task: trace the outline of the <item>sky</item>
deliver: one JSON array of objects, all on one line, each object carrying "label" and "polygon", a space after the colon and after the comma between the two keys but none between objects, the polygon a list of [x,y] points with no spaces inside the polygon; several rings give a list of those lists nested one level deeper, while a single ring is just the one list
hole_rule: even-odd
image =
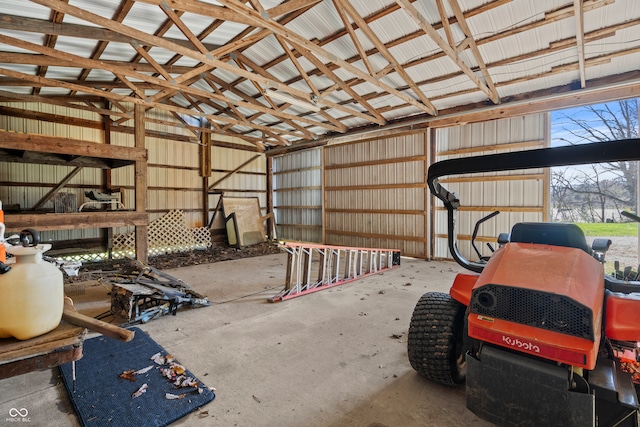
[{"label": "sky", "polygon": [[[568,130],[579,130],[578,126],[571,122],[565,115],[574,119],[587,121],[592,127],[606,131],[606,128],[601,120],[584,107],[575,107],[567,109],[554,111],[551,112],[551,146],[566,145],[566,143],[558,140],[560,138],[565,138],[576,143],[580,142]],[[619,111],[618,103],[616,101],[609,103],[611,110],[615,111]],[[597,110],[607,104],[592,104]]]}]

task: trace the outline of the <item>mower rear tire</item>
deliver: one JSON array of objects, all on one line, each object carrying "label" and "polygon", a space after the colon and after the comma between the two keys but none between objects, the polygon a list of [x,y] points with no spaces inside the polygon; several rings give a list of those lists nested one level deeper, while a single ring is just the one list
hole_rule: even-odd
[{"label": "mower rear tire", "polygon": [[431,380],[444,385],[453,386],[464,383],[466,375],[466,368],[464,344],[464,336],[465,328],[464,324],[466,307],[452,298],[449,294],[438,292],[429,292],[422,296],[414,309],[410,324],[408,338],[408,357],[411,365],[418,373]]}]

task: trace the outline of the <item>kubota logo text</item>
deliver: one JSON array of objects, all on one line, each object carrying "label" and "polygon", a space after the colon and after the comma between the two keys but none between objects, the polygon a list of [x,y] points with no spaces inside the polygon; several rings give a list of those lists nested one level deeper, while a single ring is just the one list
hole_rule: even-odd
[{"label": "kubota logo text", "polygon": [[503,335],[502,340],[505,344],[514,348],[521,349],[529,351],[532,351],[536,353],[540,353],[540,347],[530,342],[525,342],[521,341],[517,338],[508,337]]}]

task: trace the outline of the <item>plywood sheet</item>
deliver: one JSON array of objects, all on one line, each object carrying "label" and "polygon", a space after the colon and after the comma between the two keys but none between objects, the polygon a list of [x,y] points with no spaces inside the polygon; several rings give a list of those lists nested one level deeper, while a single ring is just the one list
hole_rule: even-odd
[{"label": "plywood sheet", "polygon": [[248,246],[266,241],[266,235],[264,225],[265,218],[261,214],[259,202],[258,198],[235,198],[223,197],[223,210],[225,218],[229,218],[230,214],[235,214],[235,222],[237,234],[234,238],[239,246]]}]

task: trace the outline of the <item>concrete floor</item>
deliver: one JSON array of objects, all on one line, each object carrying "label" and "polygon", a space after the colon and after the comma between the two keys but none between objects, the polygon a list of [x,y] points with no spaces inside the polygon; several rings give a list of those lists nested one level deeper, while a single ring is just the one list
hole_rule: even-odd
[{"label": "concrete floor", "polygon": [[[447,291],[459,267],[455,263],[402,259],[402,267],[337,287],[276,304],[267,302],[284,284],[286,253],[182,268],[168,271],[214,302],[211,307],[181,310],[176,316],[166,316],[139,326],[209,386],[215,387],[217,396],[214,401],[176,422],[177,426],[271,426],[290,427],[361,426],[365,427],[460,426],[490,426],[465,409],[464,387],[449,388],[427,381],[412,370],[407,359],[406,336],[413,308],[420,296],[427,291]],[[75,426],[79,425],[56,369],[24,375],[0,381],[0,427],[11,408],[28,408],[32,426]],[[83,294],[74,297],[78,310],[89,314],[108,310],[105,287],[88,281]]]}]

